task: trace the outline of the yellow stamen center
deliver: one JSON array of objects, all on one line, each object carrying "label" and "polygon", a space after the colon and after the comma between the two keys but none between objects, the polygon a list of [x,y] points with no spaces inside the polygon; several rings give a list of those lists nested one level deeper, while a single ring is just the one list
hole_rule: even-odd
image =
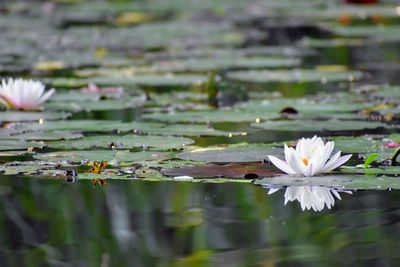
[{"label": "yellow stamen center", "polygon": [[308,163],[308,159],[304,159],[306,158],[302,159],[303,162],[307,167]]}]

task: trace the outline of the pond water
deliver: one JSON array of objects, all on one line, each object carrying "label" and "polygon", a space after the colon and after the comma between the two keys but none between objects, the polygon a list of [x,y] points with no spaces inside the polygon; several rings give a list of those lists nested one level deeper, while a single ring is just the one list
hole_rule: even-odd
[{"label": "pond water", "polygon": [[320,212],[302,211],[296,202],[283,205],[283,191],[267,196],[267,191],[261,187],[238,184],[225,184],[117,181],[110,184],[106,190],[93,190],[89,182],[66,184],[55,181],[34,180],[20,177],[1,178],[1,244],[0,261],[3,266],[220,266],[397,266],[400,260],[397,252],[399,248],[398,236],[400,229],[398,224],[400,191],[359,191],[352,194],[342,194],[342,199],[331,209]]},{"label": "pond water", "polygon": [[[0,266],[272,266],[399,266],[398,250],[400,183],[399,177],[400,125],[400,43],[399,8],[394,1],[384,1],[375,5],[353,5],[345,1],[301,0],[295,1],[183,0],[101,1],[6,1],[0,4],[0,78],[18,77],[43,81],[47,89],[56,88],[56,93],[37,110],[22,110],[0,94]],[[336,143],[334,150],[353,157],[343,165],[324,175],[308,177],[286,175],[269,162],[268,154],[284,159],[284,143],[294,148],[298,139],[315,135]]]}]

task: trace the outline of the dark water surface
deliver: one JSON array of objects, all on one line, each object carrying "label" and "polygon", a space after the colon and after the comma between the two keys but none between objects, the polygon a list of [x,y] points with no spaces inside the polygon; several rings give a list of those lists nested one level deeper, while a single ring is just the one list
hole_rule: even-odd
[{"label": "dark water surface", "polygon": [[0,253],[0,266],[398,266],[400,262],[399,256],[400,212],[399,207],[400,191],[359,191],[352,194],[341,194],[342,200],[338,200],[331,210],[325,208],[322,212],[302,211],[298,202],[289,202],[285,207],[283,203],[284,190],[268,196],[265,188],[246,184],[214,184],[175,182],[142,182],[112,181],[107,188],[93,188],[90,182],[82,181],[70,185],[54,180],[43,181],[19,177],[0,177],[0,214],[1,218]]}]

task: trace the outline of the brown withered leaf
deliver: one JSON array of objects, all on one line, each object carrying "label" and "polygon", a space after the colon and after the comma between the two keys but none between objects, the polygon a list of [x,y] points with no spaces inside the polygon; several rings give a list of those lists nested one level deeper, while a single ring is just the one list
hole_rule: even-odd
[{"label": "brown withered leaf", "polygon": [[224,178],[231,178],[244,179],[242,178],[254,179],[262,177],[268,177],[277,176],[283,173],[273,170],[271,170],[268,165],[263,163],[259,163],[241,164],[234,163],[232,164],[222,165],[212,164],[200,166],[194,166],[178,168],[174,168],[162,169],[162,174],[169,176],[191,176],[197,178],[209,178],[213,177]]}]

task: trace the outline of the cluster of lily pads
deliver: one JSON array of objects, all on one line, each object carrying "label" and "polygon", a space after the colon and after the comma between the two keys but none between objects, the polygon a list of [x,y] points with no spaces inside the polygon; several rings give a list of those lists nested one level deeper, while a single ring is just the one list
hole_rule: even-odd
[{"label": "cluster of lily pads", "polygon": [[[5,174],[71,180],[71,169],[78,179],[187,180],[195,182],[252,182],[275,189],[284,186],[305,187],[301,190],[287,190],[287,200],[298,200],[314,210],[333,205],[333,196],[339,197],[335,190],[400,188],[396,176],[399,172],[397,155],[400,144],[399,126],[400,106],[400,91],[398,86],[385,83],[370,84],[372,66],[365,62],[354,70],[347,66],[346,57],[330,65],[316,63],[322,54],[328,57],[350,47],[385,46],[391,55],[392,43],[398,41],[397,24],[387,26],[374,20],[378,17],[385,18],[390,23],[399,16],[394,5],[356,7],[345,5],[331,7],[324,1],[296,1],[295,6],[307,5],[307,12],[294,11],[285,1],[258,1],[253,8],[244,9],[242,0],[227,4],[206,1],[200,7],[185,2],[185,12],[192,10],[191,16],[183,16],[178,4],[173,8],[174,14],[169,13],[171,7],[154,0],[152,4],[123,2],[121,6],[103,2],[93,9],[93,5],[58,4],[28,11],[11,5],[0,21],[4,28],[4,38],[0,42],[0,72],[5,78],[0,85],[0,103],[4,107],[0,112],[0,171]],[[322,37],[306,36],[293,44],[273,45],[277,38],[267,24],[249,29],[254,19],[276,19],[289,14],[297,21],[309,20]],[[315,150],[303,151],[304,147],[298,138],[322,136],[315,145]],[[214,12],[207,22],[199,22],[197,17],[203,10],[214,9],[217,4],[220,12]],[[87,172],[96,161],[107,161],[108,166],[99,173]],[[336,169],[348,159],[339,156],[337,151],[354,155],[347,165]],[[15,78],[17,73],[42,82]],[[241,17],[233,10],[245,10]],[[327,172],[332,175],[315,176]],[[327,161],[334,150],[335,156]],[[254,15],[255,10],[265,11]],[[274,167],[269,158],[281,171]]]}]

